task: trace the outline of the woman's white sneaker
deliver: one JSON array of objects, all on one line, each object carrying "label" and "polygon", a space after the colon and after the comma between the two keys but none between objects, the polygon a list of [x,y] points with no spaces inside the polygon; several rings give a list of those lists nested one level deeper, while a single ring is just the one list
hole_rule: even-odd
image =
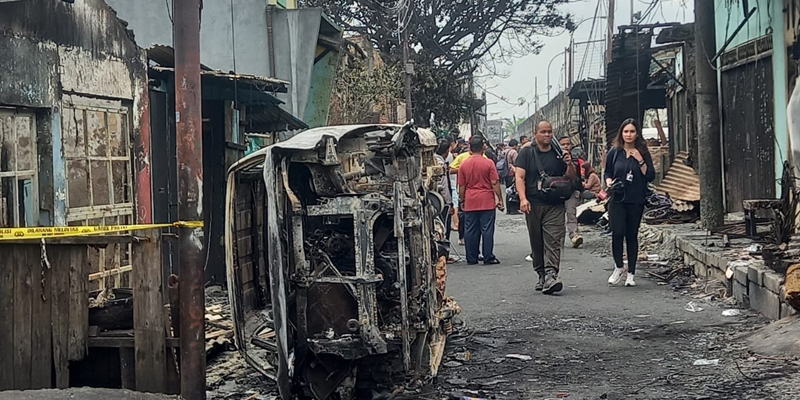
[{"label": "woman's white sneaker", "polygon": [[533,259],[531,255],[530,254],[525,257],[525,261],[529,262],[533,262]]},{"label": "woman's white sneaker", "polygon": [[624,286],[627,287],[632,287],[636,286],[636,284],[634,278],[634,274],[632,273],[628,273],[627,276]]},{"label": "woman's white sneaker", "polygon": [[619,283],[621,279],[624,269],[622,268],[615,268],[614,272],[612,274],[608,279],[608,284],[611,285],[615,285]]}]

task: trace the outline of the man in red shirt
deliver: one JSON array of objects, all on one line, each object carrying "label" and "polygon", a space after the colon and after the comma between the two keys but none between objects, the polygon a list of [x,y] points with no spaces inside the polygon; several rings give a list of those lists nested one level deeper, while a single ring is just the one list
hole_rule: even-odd
[{"label": "man in red shirt", "polygon": [[469,265],[478,265],[479,249],[480,242],[483,237],[483,248],[484,264],[499,264],[500,262],[493,253],[495,222],[496,215],[495,208],[504,210],[503,198],[496,166],[493,161],[484,157],[485,143],[483,137],[475,136],[470,140],[470,150],[473,154],[460,165],[458,173],[458,185],[460,205],[465,212],[465,235],[466,257]]}]

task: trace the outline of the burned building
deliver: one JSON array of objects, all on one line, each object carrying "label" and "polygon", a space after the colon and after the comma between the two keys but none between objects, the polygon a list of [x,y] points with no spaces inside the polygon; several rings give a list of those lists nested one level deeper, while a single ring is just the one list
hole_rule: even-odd
[{"label": "burned building", "polygon": [[[131,224],[152,222],[147,72],[147,58],[130,33],[104,1],[19,0],[0,2],[0,173],[0,228]],[[136,270],[147,271],[146,257],[135,259],[130,237],[94,237],[69,244],[48,241],[47,249],[40,241],[26,244],[4,242],[0,248],[0,256],[4,261],[0,283],[0,320],[0,339],[5,345],[0,355],[0,389],[63,388],[80,383],[78,363],[94,350],[93,338],[89,336],[89,291],[130,285]],[[155,375],[165,375],[140,358],[138,377],[143,383]],[[161,390],[154,385],[141,384],[139,390]],[[158,325],[155,333],[164,342],[164,328]],[[133,352],[133,336],[123,345]],[[137,347],[149,342],[137,334]],[[137,299],[139,306],[149,300],[144,295]],[[157,286],[150,293],[161,295]]]},{"label": "burned building", "polygon": [[362,126],[339,126],[311,129],[247,157],[233,166],[229,172],[226,211],[226,247],[229,291],[237,345],[251,365],[277,382],[282,398],[350,399],[410,378],[423,380],[436,375],[442,357],[450,319],[457,311],[457,305],[445,296],[446,262],[449,247],[439,215],[444,203],[435,191],[436,178],[445,172],[434,163],[433,152],[436,140],[432,132],[407,126],[370,125]]}]

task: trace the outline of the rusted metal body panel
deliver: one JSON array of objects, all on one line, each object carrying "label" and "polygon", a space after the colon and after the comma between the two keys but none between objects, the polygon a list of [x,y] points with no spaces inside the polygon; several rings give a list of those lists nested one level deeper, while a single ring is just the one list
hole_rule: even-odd
[{"label": "rusted metal body panel", "polygon": [[358,392],[381,388],[409,377],[425,379],[436,375],[442,354],[449,320],[457,311],[457,304],[445,299],[446,258],[449,247],[443,236],[444,227],[439,217],[443,202],[435,193],[436,177],[445,172],[435,166],[432,150],[436,142],[433,133],[408,126],[369,125],[324,127],[306,131],[245,158],[231,168],[228,179],[226,214],[226,257],[231,303],[235,321],[237,345],[251,365],[277,382],[283,398],[353,398]]}]

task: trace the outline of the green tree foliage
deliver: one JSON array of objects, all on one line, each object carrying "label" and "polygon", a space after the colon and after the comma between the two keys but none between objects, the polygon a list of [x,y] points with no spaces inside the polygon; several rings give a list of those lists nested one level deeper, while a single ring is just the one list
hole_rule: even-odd
[{"label": "green tree foliage", "polygon": [[512,116],[512,119],[506,124],[505,129],[507,136],[512,138],[516,138],[517,131],[521,125],[525,122],[526,118],[519,118],[515,116]]}]

